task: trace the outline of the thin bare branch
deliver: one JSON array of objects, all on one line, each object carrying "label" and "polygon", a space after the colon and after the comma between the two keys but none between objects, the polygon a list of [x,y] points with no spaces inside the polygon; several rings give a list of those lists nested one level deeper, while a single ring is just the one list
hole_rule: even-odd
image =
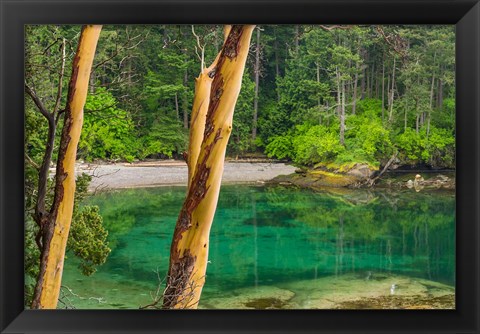
[{"label": "thin bare branch", "polygon": [[348,25],[334,25],[328,26],[324,25],[320,25],[318,26],[324,30],[325,30],[329,31],[337,29],[346,30],[350,29],[354,26]]},{"label": "thin bare branch", "polygon": [[32,167],[33,167],[38,170],[40,169],[40,167],[37,163],[36,164],[33,160],[27,153],[25,153],[25,157]]},{"label": "thin bare branch", "polygon": [[407,57],[407,44],[404,38],[397,34],[389,34],[387,35],[381,26],[376,26],[375,29],[377,33],[381,36],[390,47],[391,50],[398,54],[403,58]]},{"label": "thin bare branch", "polygon": [[[191,26],[192,32],[192,33],[196,39],[197,43],[197,45],[196,47],[195,45],[195,51],[201,62],[201,72],[205,68],[204,63],[205,45],[202,46],[201,42],[200,41],[200,37],[196,34],[194,29],[194,25]],[[197,46],[200,51],[201,49],[201,57],[198,53]]]},{"label": "thin bare branch", "polygon": [[34,90],[28,86],[26,82],[25,83],[25,90],[29,96],[30,96],[37,107],[44,117],[48,119],[50,122],[53,118],[53,115],[47,111],[47,110],[40,99],[36,94]]}]

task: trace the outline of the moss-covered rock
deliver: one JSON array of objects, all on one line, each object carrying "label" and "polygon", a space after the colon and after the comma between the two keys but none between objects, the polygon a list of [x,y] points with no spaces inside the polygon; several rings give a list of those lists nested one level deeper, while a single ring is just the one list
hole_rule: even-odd
[{"label": "moss-covered rock", "polygon": [[309,188],[316,189],[328,187],[338,188],[345,187],[357,187],[363,184],[372,177],[377,172],[378,168],[372,165],[364,163],[349,163],[343,164],[327,163],[320,163],[309,169],[303,167],[299,168],[292,174],[279,176],[270,181],[270,183],[279,184],[292,184],[304,188]]}]

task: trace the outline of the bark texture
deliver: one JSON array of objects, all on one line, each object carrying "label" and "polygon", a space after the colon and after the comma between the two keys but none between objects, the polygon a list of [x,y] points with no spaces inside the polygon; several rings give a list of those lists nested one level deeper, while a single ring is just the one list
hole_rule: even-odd
[{"label": "bark texture", "polygon": [[57,305],[60,289],[66,247],[73,211],[75,188],[75,163],[78,143],[83,122],[83,110],[87,95],[91,69],[98,39],[102,26],[96,25],[83,26],[77,50],[73,61],[72,70],[68,91],[68,98],[58,156],[55,180],[54,199],[50,210],[42,221],[41,228],[41,236],[42,244],[40,267],[40,271],[36,286],[32,305],[33,309],[54,309]]},{"label": "bark texture", "polygon": [[163,308],[197,308],[204,283],[208,258],[209,236],[219,194],[226,147],[231,133],[234,108],[239,94],[251,37],[254,25],[234,25],[225,29],[226,38],[222,49],[212,65],[202,71],[196,81],[195,92],[191,123],[189,151],[186,158],[189,170],[189,185],[186,198],[178,218],[172,241],[169,270],[163,304]]}]

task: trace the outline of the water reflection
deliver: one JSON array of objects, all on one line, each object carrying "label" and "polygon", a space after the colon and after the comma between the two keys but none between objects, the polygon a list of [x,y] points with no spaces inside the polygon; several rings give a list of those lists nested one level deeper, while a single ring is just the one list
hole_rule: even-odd
[{"label": "water reflection", "polygon": [[[445,283],[453,286],[455,282],[455,200],[453,192],[406,192],[350,190],[341,189],[317,192],[280,187],[224,186],[221,191],[219,203],[212,230],[206,284],[202,299],[214,298],[234,289],[249,287],[277,286],[303,280],[350,274],[367,281],[377,279],[384,274],[398,274]],[[112,294],[112,298],[131,299],[126,283],[147,294],[157,286],[156,271],[166,273],[168,266],[169,247],[176,219],[185,195],[185,189],[180,187],[137,189],[100,194],[89,199],[90,204],[98,204],[109,234],[112,252],[107,262],[91,277],[82,277],[78,271],[73,257],[67,259],[64,274],[65,282],[75,289],[101,289],[105,293],[106,286],[116,290],[121,283],[123,292]],[[138,298],[148,301],[147,297]]]}]

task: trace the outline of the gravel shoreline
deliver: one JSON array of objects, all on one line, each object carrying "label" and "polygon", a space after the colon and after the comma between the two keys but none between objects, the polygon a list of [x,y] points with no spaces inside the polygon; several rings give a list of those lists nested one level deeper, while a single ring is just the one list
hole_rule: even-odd
[{"label": "gravel shoreline", "polygon": [[[92,176],[92,180],[89,186],[89,191],[100,191],[116,189],[142,187],[169,186],[177,185],[182,186],[187,186],[187,167],[186,163],[182,161],[169,160],[167,161],[158,161],[132,164],[126,163],[104,164],[99,164],[77,163],[76,174],[86,173]],[[291,174],[295,171],[295,167],[284,163],[270,162],[226,162],[222,180],[222,184],[235,183],[251,183],[267,181],[279,175]]]}]

